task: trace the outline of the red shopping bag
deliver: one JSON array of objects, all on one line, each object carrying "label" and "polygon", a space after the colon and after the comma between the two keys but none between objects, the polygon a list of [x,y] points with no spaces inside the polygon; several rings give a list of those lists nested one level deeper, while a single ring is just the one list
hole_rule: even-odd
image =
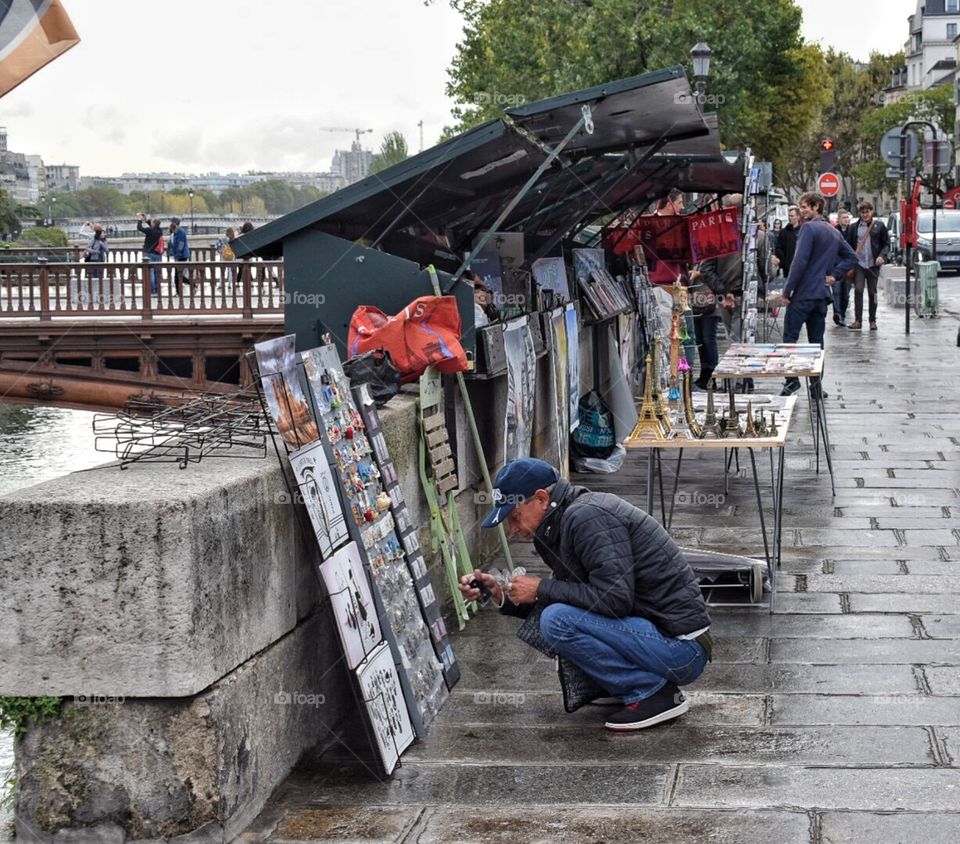
[{"label": "red shopping bag", "polygon": [[357,308],[351,319],[348,337],[348,352],[351,357],[377,349],[386,349],[405,383],[417,379],[428,365],[433,365],[439,372],[448,374],[468,369],[466,355],[460,342],[461,322],[455,298],[451,296],[423,296],[415,300],[395,316],[388,316],[376,307],[363,305]]}]

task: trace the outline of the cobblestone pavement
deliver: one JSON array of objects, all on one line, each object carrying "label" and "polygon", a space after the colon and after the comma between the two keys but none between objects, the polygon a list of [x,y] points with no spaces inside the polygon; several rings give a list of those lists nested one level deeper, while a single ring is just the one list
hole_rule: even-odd
[{"label": "cobblestone pavement", "polygon": [[[514,636],[515,622],[487,609],[454,642],[465,677],[423,741],[411,747],[393,778],[379,782],[342,747],[308,756],[277,792],[241,841],[488,842],[607,841],[710,842],[956,842],[960,837],[960,564],[960,436],[955,315],[912,321],[912,334],[904,336],[902,312],[881,308],[879,332],[828,328],[828,408],[837,491],[832,500],[828,475],[816,473],[804,397],[787,453],[784,545],[776,614],[754,609],[714,609],[715,660],[690,690],[691,711],[676,722],[632,735],[606,733],[597,706],[564,715],[552,663],[524,647]],[[716,506],[680,507],[672,531],[685,544],[763,556],[752,484],[744,474]],[[646,456],[633,451],[620,474],[582,478],[592,488],[613,490],[643,506]],[[723,490],[717,457],[686,460],[680,490],[712,496]],[[960,314],[960,279],[946,277],[941,284],[947,309]]]}]

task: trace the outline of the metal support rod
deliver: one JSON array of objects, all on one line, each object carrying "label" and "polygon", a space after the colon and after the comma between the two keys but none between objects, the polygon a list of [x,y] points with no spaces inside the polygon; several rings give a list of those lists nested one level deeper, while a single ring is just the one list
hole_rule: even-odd
[{"label": "metal support rod", "polygon": [[460,267],[454,273],[444,293],[448,295],[462,275],[470,266],[473,259],[478,255],[523,198],[539,180],[542,175],[552,164],[566,146],[582,128],[586,128],[588,134],[593,134],[592,114],[588,105],[583,105],[582,110],[582,116],[568,132],[501,212],[494,222],[482,236],[477,244],[464,260]]},{"label": "metal support rod", "polygon": [[[483,447],[464,377],[462,372],[456,372],[456,378],[464,406],[465,413],[472,436],[485,486],[485,491],[493,502],[493,484],[487,466]],[[496,526],[506,565],[511,572],[513,571],[513,563],[505,531],[502,523]],[[440,285],[435,267],[431,264],[427,267],[431,280],[432,286],[436,295],[440,295]]]}]

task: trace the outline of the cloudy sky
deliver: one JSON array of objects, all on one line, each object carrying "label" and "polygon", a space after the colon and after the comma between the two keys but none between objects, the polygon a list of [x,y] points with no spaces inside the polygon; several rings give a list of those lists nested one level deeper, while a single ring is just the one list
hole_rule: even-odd
[{"label": "cloudy sky", "polygon": [[[452,118],[444,90],[447,70],[461,32],[461,21],[444,0],[426,6],[422,0],[239,0],[168,0],[156,4],[127,0],[62,0],[82,39],[79,44],[0,100],[0,125],[7,127],[9,149],[41,155],[47,164],[79,164],[82,175],[117,175],[126,171],[221,172],[262,170],[326,170],[335,149],[349,147],[352,132],[329,132],[322,127],[373,129],[362,137],[364,147],[376,150],[386,132],[401,130],[413,152],[419,150],[419,121],[423,120],[425,145],[429,147]],[[907,16],[915,9],[915,0],[877,0],[866,5],[823,0],[798,0],[805,13],[804,36],[865,59],[871,50],[895,52],[907,38]]]}]

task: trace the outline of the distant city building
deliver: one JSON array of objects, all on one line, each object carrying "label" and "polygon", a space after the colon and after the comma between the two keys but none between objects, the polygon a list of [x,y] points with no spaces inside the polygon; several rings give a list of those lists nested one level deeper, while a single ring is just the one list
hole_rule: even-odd
[{"label": "distant city building", "polygon": [[54,192],[71,192],[79,190],[80,181],[79,166],[62,164],[60,165],[47,165],[45,169],[47,190]]},{"label": "distant city building", "polygon": [[339,175],[345,179],[347,184],[351,184],[364,178],[368,175],[374,158],[373,152],[361,148],[359,141],[353,141],[350,151],[337,150],[334,155],[331,169],[333,174]]},{"label": "distant city building", "polygon": [[906,68],[906,87],[910,90],[925,90],[940,84],[952,83],[957,67],[957,57],[955,41],[960,33],[960,0],[918,0],[915,13],[909,17],[909,37],[905,44]]}]

